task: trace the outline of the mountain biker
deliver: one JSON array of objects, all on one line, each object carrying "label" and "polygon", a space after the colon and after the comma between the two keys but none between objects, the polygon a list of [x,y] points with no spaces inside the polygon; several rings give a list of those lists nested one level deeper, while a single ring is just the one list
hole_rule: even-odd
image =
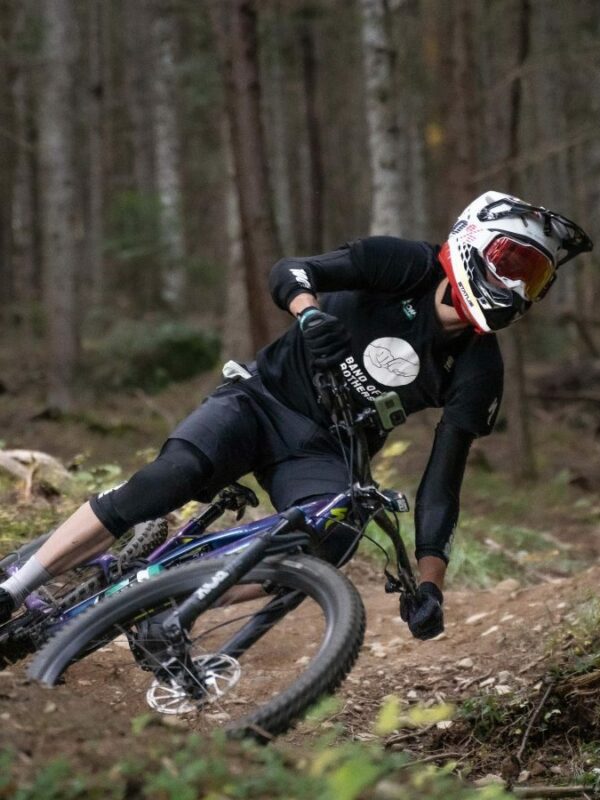
[{"label": "mountain biker", "polygon": [[[134,524],[163,515],[193,499],[208,501],[224,486],[253,470],[278,511],[321,495],[345,491],[349,479],[340,446],[328,429],[330,420],[318,401],[313,382],[313,371],[338,368],[358,399],[365,403],[390,390],[397,392],[407,416],[426,407],[443,407],[429,459],[417,493],[415,510],[416,550],[420,579],[416,600],[402,603],[401,614],[414,636],[425,640],[443,632],[443,583],[459,511],[459,496],[468,453],[473,439],[491,433],[502,398],[503,361],[494,332],[514,322],[547,293],[561,264],[593,246],[585,231],[561,215],[491,190],[474,200],[459,217],[443,247],[391,237],[368,237],[319,256],[282,259],[271,271],[270,288],[275,304],[291,313],[297,320],[282,336],[259,352],[256,363],[245,368],[235,364],[228,382],[214,392],[171,433],[155,461],[142,468],[125,483],[91,498],[63,523],[26,564],[0,586],[0,622],[6,621],[29,593],[54,576],[102,552]],[[384,439],[372,436],[369,444],[372,454],[382,446]],[[326,557],[336,560],[340,552],[329,552]]]}]

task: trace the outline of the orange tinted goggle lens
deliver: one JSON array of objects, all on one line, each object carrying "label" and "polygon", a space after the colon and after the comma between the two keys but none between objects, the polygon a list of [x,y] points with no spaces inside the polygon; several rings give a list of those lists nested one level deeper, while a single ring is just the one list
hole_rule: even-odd
[{"label": "orange tinted goggle lens", "polygon": [[550,258],[533,246],[505,237],[499,237],[490,244],[484,254],[486,260],[493,268],[497,276],[516,281],[521,281],[524,285],[527,298],[532,301],[540,297],[554,276],[555,268]]}]

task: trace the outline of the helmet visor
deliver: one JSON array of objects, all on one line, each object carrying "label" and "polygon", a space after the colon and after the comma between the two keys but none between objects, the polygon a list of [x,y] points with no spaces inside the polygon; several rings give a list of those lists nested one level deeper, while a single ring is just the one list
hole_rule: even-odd
[{"label": "helmet visor", "polygon": [[505,286],[523,294],[526,300],[533,301],[541,299],[553,280],[556,270],[551,258],[532,245],[514,239],[507,236],[500,236],[493,240],[484,252],[484,258],[489,271]]}]

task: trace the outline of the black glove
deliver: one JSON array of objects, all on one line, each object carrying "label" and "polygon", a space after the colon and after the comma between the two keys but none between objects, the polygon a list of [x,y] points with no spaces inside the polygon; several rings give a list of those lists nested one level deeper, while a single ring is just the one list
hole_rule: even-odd
[{"label": "black glove", "polygon": [[415,598],[403,594],[400,601],[400,615],[402,620],[408,623],[409,630],[415,638],[423,640],[433,638],[443,632],[444,626],[442,605],[443,601],[443,595],[439,588],[432,582],[423,582],[418,587]]},{"label": "black glove", "polygon": [[341,321],[335,317],[324,312],[314,307],[310,307],[301,312],[298,316],[300,328],[307,348],[312,356],[313,364],[317,369],[329,369],[338,365],[351,353],[351,336]]}]

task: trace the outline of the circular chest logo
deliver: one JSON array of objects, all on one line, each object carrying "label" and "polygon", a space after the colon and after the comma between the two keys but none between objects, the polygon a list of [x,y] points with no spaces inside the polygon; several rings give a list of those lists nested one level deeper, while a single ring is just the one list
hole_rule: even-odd
[{"label": "circular chest logo", "polygon": [[419,357],[411,345],[403,339],[391,337],[384,337],[372,341],[366,348],[363,355],[363,359],[366,370],[373,378],[381,384],[392,387],[409,384],[415,380],[418,375],[420,367]]}]

